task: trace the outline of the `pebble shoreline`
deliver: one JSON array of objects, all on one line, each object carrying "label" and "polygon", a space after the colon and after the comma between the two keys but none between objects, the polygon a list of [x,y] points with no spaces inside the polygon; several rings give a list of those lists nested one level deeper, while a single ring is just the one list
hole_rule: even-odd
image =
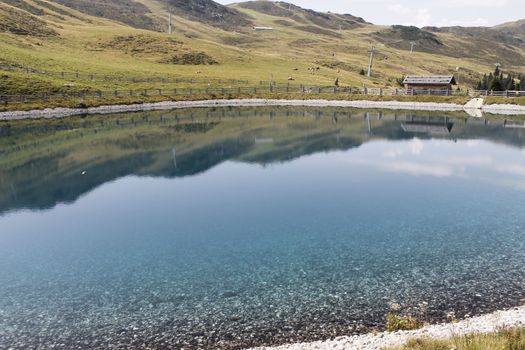
[{"label": "pebble shoreline", "polygon": [[[109,105],[86,108],[57,108],[38,110],[0,112],[0,120],[12,120],[38,118],[58,118],[70,116],[89,114],[104,114],[145,111],[191,108],[230,107],[291,106],[318,107],[327,107],[370,108],[378,108],[396,110],[421,110],[444,111],[465,111],[464,105],[449,103],[412,102],[392,101],[367,101],[363,100],[353,101],[329,100],[281,100],[259,99],[219,99],[217,100],[185,101],[171,101],[151,103],[124,105]],[[500,104],[501,105],[485,105],[477,110],[484,112],[494,114],[516,115],[525,114],[525,106]]]},{"label": "pebble shoreline", "polygon": [[503,328],[509,328],[525,326],[525,306],[506,310],[492,313],[476,317],[470,318],[454,323],[448,323],[433,325],[429,325],[417,330],[410,331],[384,332],[376,334],[369,334],[346,337],[340,337],[330,341],[323,341],[308,343],[293,344],[275,347],[260,347],[249,350],[348,350],[378,350],[387,347],[401,346],[411,339],[418,338],[444,339],[456,336],[461,336],[476,333],[488,333],[496,331]]},{"label": "pebble shoreline", "polygon": [[[458,104],[448,103],[399,102],[393,101],[358,101],[302,100],[279,100],[257,99],[238,99],[226,100],[222,99],[220,100],[186,101],[149,103],[126,105],[110,105],[97,107],[83,108],[58,108],[38,110],[0,112],[0,120],[10,120],[36,118],[55,118],[86,114],[104,114],[128,112],[189,108],[223,107],[294,106],[317,107],[339,107],[362,108],[380,108],[396,110],[423,110],[446,111],[463,111],[464,107]],[[499,105],[495,106],[483,106],[483,112],[506,114],[510,112],[516,114],[525,113],[525,106]]]},{"label": "pebble shoreline", "polygon": [[257,99],[233,99],[229,100],[221,99],[216,100],[186,101],[174,101],[126,105],[110,105],[97,107],[83,108],[58,108],[38,110],[22,111],[0,112],[0,120],[28,119],[29,118],[53,118],[64,117],[82,114],[103,114],[157,110],[192,108],[225,107],[239,107],[282,106],[328,107],[378,108],[412,110],[428,110],[451,111],[459,111],[463,110],[463,106],[456,104],[434,103],[428,103],[385,101],[352,101],[308,100],[279,100]]}]

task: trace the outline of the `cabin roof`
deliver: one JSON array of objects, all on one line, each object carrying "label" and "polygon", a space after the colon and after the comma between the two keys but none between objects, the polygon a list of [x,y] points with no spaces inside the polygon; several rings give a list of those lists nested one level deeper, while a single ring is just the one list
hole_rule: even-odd
[{"label": "cabin roof", "polygon": [[455,85],[456,83],[455,79],[453,75],[444,75],[422,76],[410,75],[405,77],[403,84],[416,85],[446,85],[450,84]]}]

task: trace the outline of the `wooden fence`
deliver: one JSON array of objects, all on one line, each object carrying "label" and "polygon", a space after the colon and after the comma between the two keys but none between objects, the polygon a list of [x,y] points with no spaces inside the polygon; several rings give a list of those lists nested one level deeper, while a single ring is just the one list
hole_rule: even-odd
[{"label": "wooden fence", "polygon": [[470,96],[474,97],[478,96],[479,97],[486,97],[490,96],[499,97],[524,97],[525,95],[525,91],[518,91],[512,90],[500,91],[478,90],[473,90],[469,92]]},{"label": "wooden fence", "polygon": [[0,95],[0,104],[17,103],[63,99],[81,99],[119,97],[136,97],[159,96],[165,96],[169,97],[182,96],[188,97],[195,96],[214,96],[221,98],[231,95],[258,95],[272,93],[362,93],[362,90],[350,88],[322,87],[311,87],[286,85],[280,86],[276,85],[246,87],[224,88],[184,88],[162,89],[134,89],[118,90],[76,91],[53,93],[39,93],[28,95],[17,94],[7,95]]},{"label": "wooden fence", "polygon": [[285,85],[270,85],[262,87],[261,86],[226,88],[183,88],[161,89],[141,89],[82,91],[75,91],[48,93],[0,95],[0,104],[22,103],[66,99],[94,99],[101,98],[163,96],[170,97],[183,96],[187,97],[198,96],[217,98],[234,97],[240,95],[261,96],[269,93],[294,94],[355,94],[375,96],[398,96],[403,95],[420,96],[424,95],[431,96],[493,96],[514,97],[525,96],[525,91],[510,91],[502,92],[439,90],[410,90],[393,88],[366,88],[323,86]]},{"label": "wooden fence", "polygon": [[[178,84],[182,83],[191,84],[223,84],[242,85],[255,84],[247,80],[231,79],[205,79],[183,78],[164,76],[166,77],[144,77],[124,76],[102,75],[93,73],[64,71],[49,71],[27,67],[5,66],[0,66],[0,70],[12,71],[49,76],[69,80],[107,81],[114,81],[132,83],[173,83]],[[276,83],[272,81],[257,81],[257,85],[273,85]]]}]

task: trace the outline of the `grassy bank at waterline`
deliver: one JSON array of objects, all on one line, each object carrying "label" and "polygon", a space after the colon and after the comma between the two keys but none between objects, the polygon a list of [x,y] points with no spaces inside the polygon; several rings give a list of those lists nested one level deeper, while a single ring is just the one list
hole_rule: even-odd
[{"label": "grassy bank at waterline", "polygon": [[54,99],[14,102],[3,104],[0,103],[0,111],[36,110],[50,108],[81,108],[96,107],[106,105],[135,104],[174,101],[193,101],[223,99],[271,99],[294,100],[319,100],[342,101],[378,101],[421,102],[466,104],[471,98],[464,96],[410,96],[406,95],[390,96],[382,96],[351,94],[315,93],[276,93],[262,92],[255,94],[251,93],[205,94],[179,95],[167,96],[163,95],[143,96],[106,96],[99,98],[87,98],[69,97],[65,96],[58,99]]}]

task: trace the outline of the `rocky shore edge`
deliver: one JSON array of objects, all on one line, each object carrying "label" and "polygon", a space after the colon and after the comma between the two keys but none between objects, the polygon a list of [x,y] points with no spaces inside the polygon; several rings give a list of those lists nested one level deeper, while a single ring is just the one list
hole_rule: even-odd
[{"label": "rocky shore edge", "polygon": [[457,322],[429,325],[419,329],[410,331],[385,332],[374,334],[368,334],[345,337],[339,337],[334,340],[293,344],[274,347],[261,347],[248,350],[378,350],[387,347],[401,346],[411,339],[423,338],[440,339],[445,339],[457,336],[464,336],[469,334],[484,333],[490,333],[505,328],[525,327],[525,306],[522,306],[506,310],[498,311],[480,316],[465,319]]},{"label": "rocky shore edge", "polygon": [[[217,100],[185,101],[175,101],[125,105],[113,105],[85,108],[58,108],[38,110],[0,112],[0,120],[12,120],[36,118],[58,118],[70,116],[92,114],[106,114],[130,112],[192,108],[225,107],[249,107],[274,106],[330,107],[368,108],[376,108],[396,110],[411,110],[454,111],[468,111],[472,109],[459,104],[447,103],[413,102],[387,101],[366,101],[360,100],[352,101],[330,100],[282,100],[260,99],[219,99]],[[525,106],[513,105],[483,105],[476,108],[477,111],[495,114],[509,114],[514,115],[525,114]]]}]

